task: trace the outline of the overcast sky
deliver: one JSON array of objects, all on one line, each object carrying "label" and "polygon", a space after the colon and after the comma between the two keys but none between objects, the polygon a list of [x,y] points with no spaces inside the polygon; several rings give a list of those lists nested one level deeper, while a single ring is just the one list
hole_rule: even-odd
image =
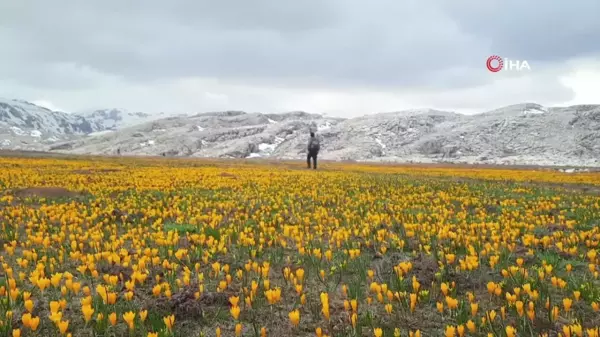
[{"label": "overcast sky", "polygon": [[[189,113],[230,109],[235,110],[271,112],[298,110],[348,117],[377,112],[419,108],[435,108],[470,113],[522,102],[535,102],[545,105],[599,103],[600,69],[600,0],[545,1],[417,0],[253,0],[133,1],[0,0],[0,97],[24,99],[67,112],[116,107],[137,111]],[[485,65],[490,55],[528,62],[531,70],[490,72]]]}]

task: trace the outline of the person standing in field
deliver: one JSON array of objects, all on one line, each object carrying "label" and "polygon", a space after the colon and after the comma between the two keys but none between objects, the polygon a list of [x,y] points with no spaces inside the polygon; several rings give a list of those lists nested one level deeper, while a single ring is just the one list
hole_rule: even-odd
[{"label": "person standing in field", "polygon": [[320,148],[320,143],[314,132],[310,132],[310,138],[308,144],[307,165],[310,170],[311,166],[311,157],[312,159],[313,165],[313,169],[317,169],[317,158]]}]

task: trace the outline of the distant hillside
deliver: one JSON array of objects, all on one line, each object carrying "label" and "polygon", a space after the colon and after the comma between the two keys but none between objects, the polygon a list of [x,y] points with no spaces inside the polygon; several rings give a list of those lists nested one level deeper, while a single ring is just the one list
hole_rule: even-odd
[{"label": "distant hillside", "polygon": [[122,154],[234,158],[267,158],[296,159],[304,157],[309,130],[316,131],[321,140],[321,158],[335,160],[409,162],[439,162],[538,165],[600,166],[600,105],[585,105],[549,108],[530,103],[518,104],[474,115],[464,115],[451,112],[426,109],[379,113],[350,119],[334,118],[299,111],[279,114],[247,113],[240,111],[215,112],[167,117],[142,113],[131,113],[115,109],[99,110],[81,115],[51,111],[23,101],[0,100],[0,149],[57,151],[78,154],[115,154],[119,148]]}]

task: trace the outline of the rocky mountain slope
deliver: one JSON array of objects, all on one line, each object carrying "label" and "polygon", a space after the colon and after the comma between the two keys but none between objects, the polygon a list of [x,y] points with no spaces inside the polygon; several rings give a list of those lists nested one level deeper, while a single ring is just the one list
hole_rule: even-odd
[{"label": "rocky mountain slope", "polygon": [[81,116],[87,120],[99,130],[108,131],[108,130],[115,131],[122,128],[139,124],[153,120],[167,117],[165,113],[162,113],[154,115],[142,112],[131,112],[121,109],[103,109],[99,110],[84,113],[80,113]]},{"label": "rocky mountain slope", "polygon": [[341,128],[347,130],[346,134],[353,134],[354,143],[360,137],[366,146],[359,148],[346,147],[346,151],[353,149],[349,156],[375,160],[398,159],[421,161],[442,161],[476,163],[489,163],[596,166],[600,164],[600,106],[576,106],[564,108],[547,108],[534,104],[519,104],[480,114],[467,116],[443,112],[432,111],[418,115],[388,114],[349,120]]},{"label": "rocky mountain slope", "polygon": [[0,99],[0,148],[42,149],[45,144],[49,144],[57,141],[64,140],[76,135],[82,135],[91,133],[97,130],[89,121],[80,116],[50,110],[24,101]]},{"label": "rocky mountain slope", "polygon": [[164,118],[165,114],[152,115],[140,112],[134,113],[113,109],[98,110],[82,114],[76,114],[50,110],[25,101],[4,99],[0,98],[0,149],[39,150],[45,150],[51,144],[62,141],[69,140],[88,135],[100,134],[160,118]]},{"label": "rocky mountain slope", "polygon": [[[464,115],[446,111],[428,110],[415,110],[373,114],[352,119],[334,118],[302,112],[293,112],[278,114],[249,113],[234,111],[203,113],[190,116],[175,116],[147,121],[144,114],[124,115],[108,110],[81,116],[38,110],[18,126],[30,134],[33,127],[68,135],[60,139],[36,143],[37,149],[80,154],[116,154],[118,149],[124,155],[151,155],[238,158],[304,159],[309,129],[317,132],[322,144],[320,158],[334,160],[440,162],[541,165],[592,166],[600,167],[600,105],[587,105],[548,108],[528,102],[474,115]],[[6,116],[6,109],[0,104],[0,131]],[[10,132],[15,125],[14,120],[11,125],[3,128]]]},{"label": "rocky mountain slope", "polygon": [[167,118],[121,130],[112,134],[65,143],[54,149],[75,153],[93,153],[114,154],[119,148],[122,154],[210,157],[300,159],[304,157],[307,136],[310,129],[316,130],[322,142],[321,158],[333,160],[438,162],[439,161],[473,163],[583,166],[600,166],[600,105],[575,106],[558,108],[546,108],[536,104],[519,104],[475,115],[466,115],[434,110],[416,110],[376,114],[350,119],[332,118],[300,112],[283,114],[269,114],[234,112],[208,113],[185,117]]},{"label": "rocky mountain slope", "polygon": [[293,157],[305,148],[305,136],[310,128],[316,131],[325,131],[345,120],[337,118],[326,118],[322,116],[303,112],[293,112],[278,114],[247,113],[238,111],[227,111],[225,112],[203,113],[191,116],[175,116],[123,129],[117,132],[60,144],[52,147],[52,150],[61,150],[76,153],[89,153],[114,154],[119,148],[122,154],[147,155],[159,155],[164,153],[171,156],[220,157],[237,158],[268,157]]}]

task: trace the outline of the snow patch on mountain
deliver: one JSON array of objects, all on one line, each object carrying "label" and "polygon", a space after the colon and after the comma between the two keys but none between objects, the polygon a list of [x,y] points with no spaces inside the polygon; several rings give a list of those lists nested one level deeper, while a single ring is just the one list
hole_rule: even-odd
[{"label": "snow patch on mountain", "polygon": [[20,136],[25,135],[25,133],[21,128],[13,126],[11,126],[10,129],[15,135]]},{"label": "snow patch on mountain", "polygon": [[148,140],[139,144],[141,145],[139,146],[143,147],[155,145],[155,141],[153,140]]},{"label": "snow patch on mountain", "polygon": [[259,144],[258,149],[259,147],[259,151],[264,152],[272,153],[277,147],[278,145],[282,143],[285,139],[280,137],[275,137],[273,143],[263,143]]},{"label": "snow patch on mountain", "polygon": [[253,152],[252,152],[245,158],[267,157],[271,155],[277,148],[279,145],[285,141],[285,139],[280,137],[275,137],[271,143],[262,143],[258,144],[257,149],[257,151]]},{"label": "snow patch on mountain", "polygon": [[325,123],[318,125],[317,131],[318,130],[320,132],[331,129],[332,125],[330,122],[325,122]]},{"label": "snow patch on mountain", "polygon": [[262,143],[258,145],[258,150],[261,152],[273,152],[273,151],[276,147],[276,145],[274,144]]},{"label": "snow patch on mountain", "polygon": [[92,137],[95,136],[99,136],[109,134],[116,131],[112,130],[101,130],[103,131],[99,131],[88,134],[88,136]]},{"label": "snow patch on mountain", "polygon": [[154,114],[156,115],[140,112],[131,112],[124,109],[102,109],[83,113],[80,115],[97,127],[97,129],[106,130],[117,130],[117,129],[129,127],[153,120],[167,117],[166,113]]},{"label": "snow patch on mountain", "polygon": [[523,110],[523,114],[526,115],[535,115],[548,113],[548,109],[543,107],[528,107]]},{"label": "snow patch on mountain", "polygon": [[568,168],[566,169],[561,169],[557,170],[560,172],[569,173],[581,173],[590,172],[590,170],[588,169],[569,168]]}]

